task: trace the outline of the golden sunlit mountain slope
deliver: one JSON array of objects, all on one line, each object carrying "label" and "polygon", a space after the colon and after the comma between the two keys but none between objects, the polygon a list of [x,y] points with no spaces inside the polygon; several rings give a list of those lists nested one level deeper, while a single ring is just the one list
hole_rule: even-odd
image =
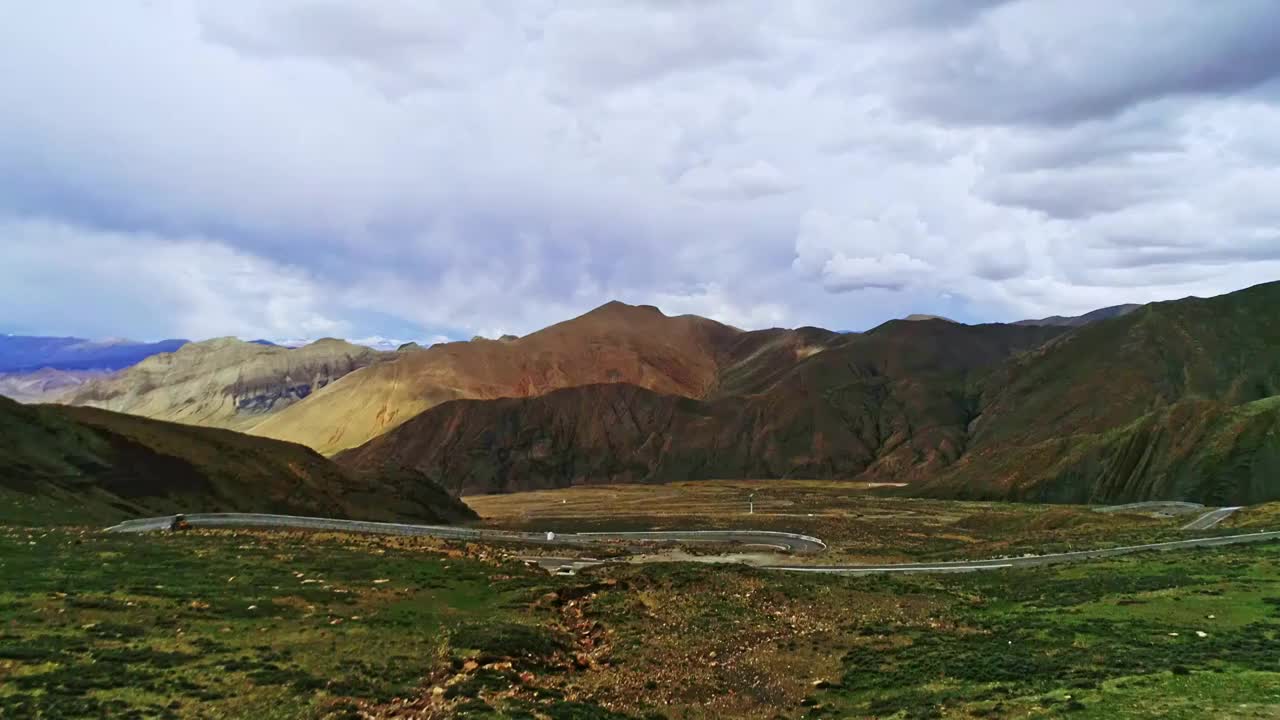
[{"label": "golden sunlit mountain slope", "polygon": [[296,349],[242,341],[234,338],[220,338],[185,345],[175,352],[158,354],[106,378],[86,383],[60,399],[66,404],[97,407],[151,418],[207,426],[247,430],[272,413],[277,412],[352,371],[376,361],[383,353],[339,340],[323,339]]},{"label": "golden sunlit mountain slope", "polygon": [[722,382],[732,383],[734,392],[744,391],[791,366],[839,335],[816,329],[747,332],[698,316],[668,317],[654,307],[611,302],[588,313],[521,338],[448,343],[397,353],[395,358],[357,370],[307,399],[271,416],[252,429],[255,434],[302,443],[328,454],[360,445],[432,407],[451,400],[535,397],[562,388],[604,383],[626,383],[664,394],[696,398],[712,397],[721,391]]}]

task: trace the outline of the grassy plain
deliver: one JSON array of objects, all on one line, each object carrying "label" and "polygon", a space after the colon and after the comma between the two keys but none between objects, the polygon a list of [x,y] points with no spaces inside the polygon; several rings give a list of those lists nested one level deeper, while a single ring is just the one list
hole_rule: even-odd
[{"label": "grassy plain", "polygon": [[142,536],[6,528],[0,539],[0,718],[463,718],[580,720],[847,717],[946,718],[1081,717],[1275,717],[1280,711],[1280,544],[1132,556],[1088,564],[942,576],[841,577],[780,574],[746,567],[685,564],[613,565],[570,577],[552,577],[510,559],[507,550],[405,539],[298,533],[210,531]]}]

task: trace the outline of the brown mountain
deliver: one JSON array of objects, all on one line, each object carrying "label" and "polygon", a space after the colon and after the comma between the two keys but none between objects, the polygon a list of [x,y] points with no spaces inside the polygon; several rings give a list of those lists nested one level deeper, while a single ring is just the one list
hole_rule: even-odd
[{"label": "brown mountain", "polygon": [[817,329],[746,332],[697,316],[667,317],[656,308],[612,302],[579,317],[520,338],[449,343],[397,353],[393,359],[357,370],[307,399],[268,418],[252,430],[257,434],[302,443],[328,454],[356,446],[394,428],[430,408],[452,400],[535,397],[559,389],[591,384],[626,383],[664,394],[695,398],[706,398],[749,391],[791,368],[799,358],[817,352],[841,336]]},{"label": "brown mountain", "polygon": [[132,516],[211,511],[273,512],[367,519],[450,522],[474,517],[469,510],[423,477],[403,474],[361,476],[341,468],[308,448],[228,431],[158,421],[97,409],[47,405],[25,406],[0,397],[0,520],[13,523],[106,522]]},{"label": "brown mountain", "polygon": [[[1061,329],[999,325],[967,326],[940,320],[894,321],[862,335],[836,336],[808,330],[768,334],[743,333],[729,363],[708,383],[703,398],[682,397],[625,384],[588,385],[559,390],[539,397],[448,402],[427,411],[386,434],[336,457],[340,464],[369,471],[387,467],[412,467],[460,494],[509,491],[590,482],[652,482],[721,477],[854,477],[868,472],[882,479],[910,480],[925,477],[955,461],[964,452],[973,409],[967,389],[975,376],[1019,351],[1032,348],[1061,333]],[[812,353],[778,352],[773,344],[813,332],[826,349]]]},{"label": "brown mountain", "polygon": [[[1037,325],[964,326],[937,320],[895,321],[858,336],[827,336],[801,354],[738,352],[695,397],[622,384],[577,386],[530,398],[454,401],[432,408],[391,432],[335,458],[352,468],[412,467],[459,493],[498,492],[590,482],[627,481],[652,482],[722,477],[824,477],[906,482],[905,493],[952,497],[1107,502],[1157,498],[1240,504],[1280,498],[1280,312],[1280,282],[1216,298],[1159,303],[1083,326]],[[784,336],[740,336],[764,347]]]},{"label": "brown mountain", "polygon": [[303,347],[291,348],[242,341],[231,337],[186,344],[174,352],[154,355],[109,377],[86,383],[59,400],[68,404],[95,407],[152,418],[205,426],[249,430],[269,416],[299,401],[354,370],[369,365],[385,354],[335,339],[323,339]]}]

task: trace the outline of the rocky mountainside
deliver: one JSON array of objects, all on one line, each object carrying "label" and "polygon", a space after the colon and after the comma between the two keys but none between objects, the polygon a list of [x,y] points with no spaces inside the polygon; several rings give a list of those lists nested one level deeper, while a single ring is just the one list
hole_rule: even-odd
[{"label": "rocky mountainside", "polygon": [[175,352],[155,355],[113,376],[86,383],[59,400],[68,404],[95,407],[157,419],[214,427],[249,430],[271,415],[308,396],[345,375],[378,360],[383,354],[368,348],[329,338],[296,349],[226,338],[186,344]]},{"label": "rocky mountainside", "polygon": [[424,478],[403,473],[363,476],[343,469],[308,448],[223,430],[163,422],[96,409],[48,405],[25,406],[0,397],[0,513],[10,522],[41,522],[52,516],[72,522],[107,522],[125,517],[171,513],[229,511],[290,513],[366,519],[450,522],[473,517],[469,510]]},{"label": "rocky mountainside", "polygon": [[62,370],[119,370],[158,353],[175,351],[188,341],[178,339],[147,343],[116,339],[96,341],[72,337],[49,337],[10,335],[0,335],[0,373],[25,373],[47,368]]},{"label": "rocky mountainside", "polygon": [[748,391],[775,378],[805,356],[819,351],[842,336],[815,328],[746,332],[697,316],[669,317],[650,306],[634,306],[613,302],[579,317],[523,337],[440,344],[427,349],[407,348],[391,359],[354,372],[302,402],[273,415],[252,430],[257,434],[306,444],[327,454],[354,447],[395,428],[424,411],[451,400],[536,397],[555,390],[591,384],[626,383],[659,393],[694,398],[708,398]]}]

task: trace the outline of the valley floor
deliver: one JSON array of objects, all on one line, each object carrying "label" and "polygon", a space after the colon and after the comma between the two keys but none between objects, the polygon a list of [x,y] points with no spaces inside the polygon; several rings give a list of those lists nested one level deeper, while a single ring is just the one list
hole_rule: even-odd
[{"label": "valley floor", "polygon": [[[5,528],[0,537],[0,718],[485,718],[575,720],[849,717],[1265,718],[1280,715],[1280,543],[1136,555],[1078,565],[961,574],[846,577],[782,574],[741,566],[670,563],[608,565],[570,577],[551,576],[514,559],[523,549],[450,544],[424,539],[299,532],[201,531],[133,536],[76,530]],[[1110,517],[1087,509],[920,502],[860,495],[838,512],[864,512],[857,519],[815,518],[815,523],[852,526],[842,535],[846,557],[919,557],[983,553],[1049,538],[1060,544],[1092,543],[1112,528],[1119,536],[1177,534],[1185,518]],[[800,484],[774,499],[757,490],[755,527],[773,510],[799,508],[807,521],[810,493],[831,507],[834,490]],[[1274,507],[1232,516],[1232,532],[1274,521]],[[499,501],[472,501],[494,523],[514,521],[492,510]],[[530,513],[569,504],[556,496],[528,504]],[[711,524],[727,522],[725,514],[703,508],[696,515]],[[593,524],[567,515],[565,524]]]},{"label": "valley floor", "polygon": [[1177,509],[1180,514],[1139,512],[1102,512],[1087,506],[933,500],[876,495],[878,488],[862,483],[810,480],[720,480],[657,485],[599,485],[513,494],[464,497],[488,527],[516,530],[566,532],[716,529],[748,529],[796,532],[821,538],[829,548],[822,554],[762,558],[760,564],[807,564],[876,563],[981,559],[1133,545],[1237,533],[1245,529],[1273,529],[1265,523],[1251,522],[1262,510],[1247,510],[1231,516],[1218,525],[1191,534],[1183,528],[1202,513],[1194,507]]}]

